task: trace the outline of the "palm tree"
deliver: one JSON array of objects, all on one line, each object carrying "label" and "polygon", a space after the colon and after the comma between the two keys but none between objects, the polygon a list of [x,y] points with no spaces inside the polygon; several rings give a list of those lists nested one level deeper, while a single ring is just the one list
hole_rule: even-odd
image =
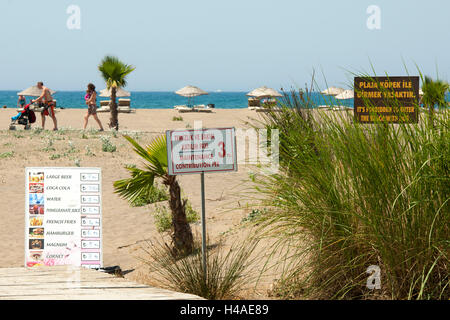
[{"label": "palm tree", "polygon": [[161,178],[164,185],[169,186],[169,204],[172,214],[172,239],[174,247],[173,250],[174,255],[181,256],[192,253],[194,247],[192,231],[187,220],[185,208],[187,200],[181,200],[181,189],[176,177],[168,174],[167,161],[167,157],[166,136],[161,136],[156,138],[145,148],[139,145],[135,140],[130,137],[125,135],[124,137],[132,144],[136,153],[146,161],[145,170],[129,166],[125,167],[131,173],[131,178],[115,181],[114,184],[115,192],[124,198],[132,202],[141,195],[146,194],[153,185],[155,178]]},{"label": "palm tree", "polygon": [[108,91],[111,88],[111,93],[110,114],[111,112],[109,127],[119,131],[118,115],[116,99],[116,93],[117,89],[125,87],[127,83],[126,78],[131,72],[135,70],[135,67],[123,63],[116,57],[110,56],[106,56],[101,62],[98,67],[99,71],[101,72],[102,76],[106,83]]},{"label": "palm tree", "polygon": [[425,106],[429,108],[429,116],[430,122],[433,126],[434,110],[435,106],[441,107],[446,106],[445,94],[449,89],[449,84],[441,80],[433,80],[429,77],[425,76],[424,82],[422,87],[423,93],[422,102]]}]

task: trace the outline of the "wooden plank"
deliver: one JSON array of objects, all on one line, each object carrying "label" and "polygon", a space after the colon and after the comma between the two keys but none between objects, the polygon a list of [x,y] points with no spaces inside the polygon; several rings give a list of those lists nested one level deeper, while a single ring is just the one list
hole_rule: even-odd
[{"label": "wooden plank", "polygon": [[194,295],[186,294],[140,284],[121,278],[101,272],[84,268],[78,268],[63,266],[57,267],[27,268],[0,268],[0,299],[14,299],[23,300],[27,299],[74,300],[108,300],[112,299],[125,300],[131,299],[134,300],[169,300],[173,299],[186,300],[201,300],[202,298]]}]

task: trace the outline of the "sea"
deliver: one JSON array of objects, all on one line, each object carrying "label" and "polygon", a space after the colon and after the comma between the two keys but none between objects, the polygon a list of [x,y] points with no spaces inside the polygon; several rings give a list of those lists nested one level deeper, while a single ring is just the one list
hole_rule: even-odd
[{"label": "sea", "polygon": [[[131,91],[131,97],[126,97],[131,99],[131,108],[138,109],[171,109],[176,105],[183,105],[188,103],[188,99],[178,95],[173,92],[135,92]],[[214,104],[216,109],[239,109],[248,107],[248,97],[245,92],[212,92],[207,95],[193,98],[193,104]],[[84,97],[85,91],[60,91],[54,94],[54,98],[57,102],[57,107],[72,109],[82,109],[86,108]],[[325,97],[318,93],[312,93],[311,98],[315,105],[323,105],[327,104],[342,105],[353,107],[353,99],[345,100],[337,100],[332,97]],[[6,106],[9,108],[16,108],[18,98],[17,94],[20,90],[15,91],[0,91],[0,108]],[[99,97],[99,100],[108,100],[108,98]],[[27,97],[27,102],[33,97]]]},{"label": "sea", "polygon": [[[176,105],[188,104],[187,98],[178,95],[173,92],[140,92],[131,92],[131,108],[138,109],[171,109]],[[239,109],[248,107],[248,97],[245,92],[212,92],[204,96],[194,97],[193,104],[214,104],[217,109]],[[60,91],[54,94],[54,98],[57,102],[57,107],[71,109],[82,109],[86,108],[84,97],[85,91]],[[353,108],[354,103],[353,99],[339,100],[329,96],[324,96],[318,92],[311,92],[311,99],[314,106],[327,105],[342,105]],[[9,108],[16,108],[18,98],[17,94],[20,90],[15,91],[0,91],[0,108],[6,106]],[[99,97],[99,100],[108,100],[108,98]],[[450,93],[446,97],[450,102]],[[32,97],[26,97],[28,102]]]}]

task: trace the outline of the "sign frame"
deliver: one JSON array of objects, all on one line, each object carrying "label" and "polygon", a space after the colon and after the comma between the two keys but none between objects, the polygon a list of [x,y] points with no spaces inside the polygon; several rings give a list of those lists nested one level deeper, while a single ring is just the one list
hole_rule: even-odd
[{"label": "sign frame", "polygon": [[[70,208],[79,209],[77,215],[79,215],[78,219],[79,225],[75,225],[75,230],[79,230],[81,234],[74,236],[74,239],[79,240],[79,257],[75,259],[80,264],[62,263],[62,265],[66,265],[79,266],[89,268],[103,268],[103,226],[102,185],[102,169],[98,167],[25,167],[25,213],[24,217],[25,221],[25,235],[24,240],[25,244],[24,251],[24,267],[31,268],[35,265],[28,265],[30,261],[29,256],[32,251],[29,246],[29,232],[32,227],[29,223],[31,218],[36,216],[30,214],[29,199],[31,194],[29,187],[30,183],[29,179],[32,172],[38,172],[42,173],[44,177],[42,182],[43,186],[43,190],[42,194],[44,198],[43,207],[43,213],[38,215],[38,217],[42,215],[43,225],[44,232],[43,241],[45,240],[45,221],[46,205],[45,191],[46,181],[45,177],[48,172],[53,170],[65,174],[72,171],[72,176],[77,176],[76,183],[69,185],[75,188],[72,192],[80,193],[79,201],[75,206],[71,205],[63,208],[67,210]],[[90,229],[98,231],[98,237],[83,237],[83,231],[88,229],[82,225],[81,220],[89,217],[94,217],[99,219],[99,226]],[[83,204],[81,199],[83,195],[91,195],[94,194],[99,197],[99,203],[94,206],[98,208],[97,213],[81,213],[84,206],[92,207],[91,203]],[[99,264],[83,263],[82,254],[93,250],[98,250]],[[81,248],[83,241],[95,241],[99,241],[99,248]],[[98,192],[94,192],[89,190],[84,194],[81,185],[92,184],[98,185]],[[97,181],[87,181],[82,178],[83,173],[92,173],[97,175]],[[36,264],[44,267],[48,266],[44,262]],[[43,255],[46,251],[46,247],[45,242],[42,251]],[[73,183],[71,180],[69,183]],[[75,200],[77,197],[73,197]]]},{"label": "sign frame", "polygon": [[[419,90],[420,78],[417,76],[365,76],[361,77],[354,77],[354,118],[356,122],[363,124],[384,123],[397,124],[404,123],[417,124],[420,116],[418,106],[420,102],[419,95]],[[387,93],[413,95],[413,97],[385,97]],[[383,112],[371,111],[372,107],[379,108],[390,108],[391,110]],[[414,112],[408,111],[392,110],[396,108],[405,109],[414,108]],[[368,83],[372,84],[365,88],[361,89],[362,83]],[[399,106],[389,105],[389,101],[397,102]],[[399,120],[400,116],[408,116],[407,120]],[[371,119],[375,115],[378,119]],[[368,97],[359,97],[364,94]],[[383,85],[387,83],[387,87]],[[412,85],[409,88],[408,84]]]},{"label": "sign frame", "polygon": [[[167,158],[168,172],[169,175],[199,174],[203,173],[226,172],[235,172],[238,170],[236,140],[236,131],[234,127],[220,127],[222,128],[190,129],[167,130],[166,133]],[[173,151],[172,134],[178,132],[178,133],[185,132],[191,132],[194,134],[202,134],[205,132],[211,131],[216,130],[224,131],[231,130],[231,149],[232,153],[233,167],[229,169],[219,169],[199,168],[199,170],[193,171],[189,171],[175,170],[173,159]],[[195,141],[202,142],[201,138],[199,140],[193,140]]]}]

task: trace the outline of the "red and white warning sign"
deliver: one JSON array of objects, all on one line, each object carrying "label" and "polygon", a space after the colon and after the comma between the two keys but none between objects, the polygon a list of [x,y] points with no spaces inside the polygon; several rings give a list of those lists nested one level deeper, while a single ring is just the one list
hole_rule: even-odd
[{"label": "red and white warning sign", "polygon": [[170,175],[190,174],[208,172],[237,171],[237,162],[236,145],[235,128],[213,128],[209,129],[179,130],[170,130],[166,131],[166,137],[168,157],[168,170]]}]

